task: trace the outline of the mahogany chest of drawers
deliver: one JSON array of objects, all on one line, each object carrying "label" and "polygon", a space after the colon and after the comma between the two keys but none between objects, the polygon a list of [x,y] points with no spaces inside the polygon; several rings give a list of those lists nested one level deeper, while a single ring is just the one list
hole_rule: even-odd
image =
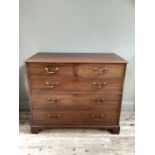
[{"label": "mahogany chest of drawers", "polygon": [[38,53],[25,61],[27,70],[27,74],[29,87],[29,94],[31,114],[31,133],[38,133],[41,129],[58,128],[97,128],[106,129],[112,133],[118,134],[120,130],[119,122],[121,107],[123,88],[127,61],[123,59],[115,54],[111,53],[68,53]]}]

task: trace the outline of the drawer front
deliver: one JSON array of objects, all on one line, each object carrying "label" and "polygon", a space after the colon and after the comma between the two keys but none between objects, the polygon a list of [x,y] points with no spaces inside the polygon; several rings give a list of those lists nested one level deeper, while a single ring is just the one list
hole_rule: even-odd
[{"label": "drawer front", "polygon": [[46,77],[48,78],[30,78],[30,83],[32,90],[42,90],[57,91],[61,91],[84,92],[102,92],[106,90],[113,91],[121,91],[122,87],[122,78],[62,78],[54,77],[50,78]]},{"label": "drawer front", "polygon": [[113,125],[117,123],[117,120],[118,116],[116,111],[102,111],[104,110],[85,111],[71,110],[73,111],[67,110],[33,110],[32,114],[33,116],[33,124],[46,125]]},{"label": "drawer front", "polygon": [[74,76],[74,68],[72,64],[61,64],[45,63],[28,63],[28,74],[33,75],[48,76]]},{"label": "drawer front", "polygon": [[35,108],[54,108],[61,109],[65,108],[70,109],[92,109],[96,108],[111,109],[118,109],[120,102],[121,95],[117,94],[98,93],[84,93],[86,94],[80,93],[65,94],[59,93],[52,93],[42,92],[43,91],[36,93],[32,93],[32,107]]},{"label": "drawer front", "polygon": [[123,77],[124,75],[124,65],[122,64],[79,64],[78,67],[78,76],[81,77],[107,77],[105,76],[110,77]]}]

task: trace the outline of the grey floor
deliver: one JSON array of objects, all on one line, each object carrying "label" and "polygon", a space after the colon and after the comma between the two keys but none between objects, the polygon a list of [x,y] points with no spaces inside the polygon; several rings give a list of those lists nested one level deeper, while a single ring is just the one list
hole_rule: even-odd
[{"label": "grey floor", "polygon": [[29,117],[29,113],[27,112],[20,112],[20,123],[19,140],[20,155],[134,155],[135,140],[134,125],[134,112],[123,111],[121,115],[121,119],[120,123],[121,127],[121,130],[119,135],[113,135],[110,133],[106,131],[101,131],[97,129],[60,129],[44,130],[42,131],[38,134],[31,134],[30,132]]}]

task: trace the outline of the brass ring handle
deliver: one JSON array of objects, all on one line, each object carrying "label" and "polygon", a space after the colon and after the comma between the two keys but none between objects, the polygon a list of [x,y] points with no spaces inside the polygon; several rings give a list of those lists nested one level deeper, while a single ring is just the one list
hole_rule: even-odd
[{"label": "brass ring handle", "polygon": [[56,114],[50,114],[46,115],[49,116],[47,117],[53,119],[57,119],[61,118],[61,115],[58,113],[54,113]]},{"label": "brass ring handle", "polygon": [[49,97],[47,98],[50,104],[54,104],[60,100],[60,98],[51,98]]},{"label": "brass ring handle", "polygon": [[59,69],[58,65],[57,67],[56,67],[50,70],[52,71],[49,71],[49,68],[47,67],[44,68],[47,73],[52,74],[56,73]]},{"label": "brass ring handle", "polygon": [[108,84],[106,82],[100,83],[98,83],[94,81],[92,84],[95,86],[97,86],[98,89],[101,89],[104,85]]},{"label": "brass ring handle", "polygon": [[45,82],[46,86],[51,89],[55,88],[59,85],[61,84],[58,82],[53,83],[55,84],[50,84],[49,82]]},{"label": "brass ring handle", "polygon": [[97,67],[99,68],[95,67],[94,66],[93,71],[94,71],[98,74],[103,74],[105,70],[106,71],[109,69],[106,67]]}]

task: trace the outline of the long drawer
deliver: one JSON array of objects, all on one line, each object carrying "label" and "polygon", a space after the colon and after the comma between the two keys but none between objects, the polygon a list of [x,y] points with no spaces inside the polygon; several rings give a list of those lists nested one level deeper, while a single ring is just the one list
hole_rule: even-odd
[{"label": "long drawer", "polygon": [[30,78],[30,85],[32,90],[43,90],[58,91],[62,91],[81,92],[96,92],[111,91],[121,91],[122,89],[122,78],[74,78],[66,77],[68,78],[50,77],[39,77],[37,78]]},{"label": "long drawer", "polygon": [[97,108],[112,109],[117,109],[119,106],[120,102],[121,94],[101,93],[50,93],[41,91],[39,92],[33,92],[32,95],[32,107],[35,108],[52,108],[57,109],[55,108],[61,109],[59,108],[75,109],[93,109]]},{"label": "long drawer", "polygon": [[117,111],[106,111],[101,110],[83,111],[73,110],[75,111],[65,110],[33,110],[32,114],[33,124],[45,125],[83,125],[113,125],[117,123],[118,116]]}]

